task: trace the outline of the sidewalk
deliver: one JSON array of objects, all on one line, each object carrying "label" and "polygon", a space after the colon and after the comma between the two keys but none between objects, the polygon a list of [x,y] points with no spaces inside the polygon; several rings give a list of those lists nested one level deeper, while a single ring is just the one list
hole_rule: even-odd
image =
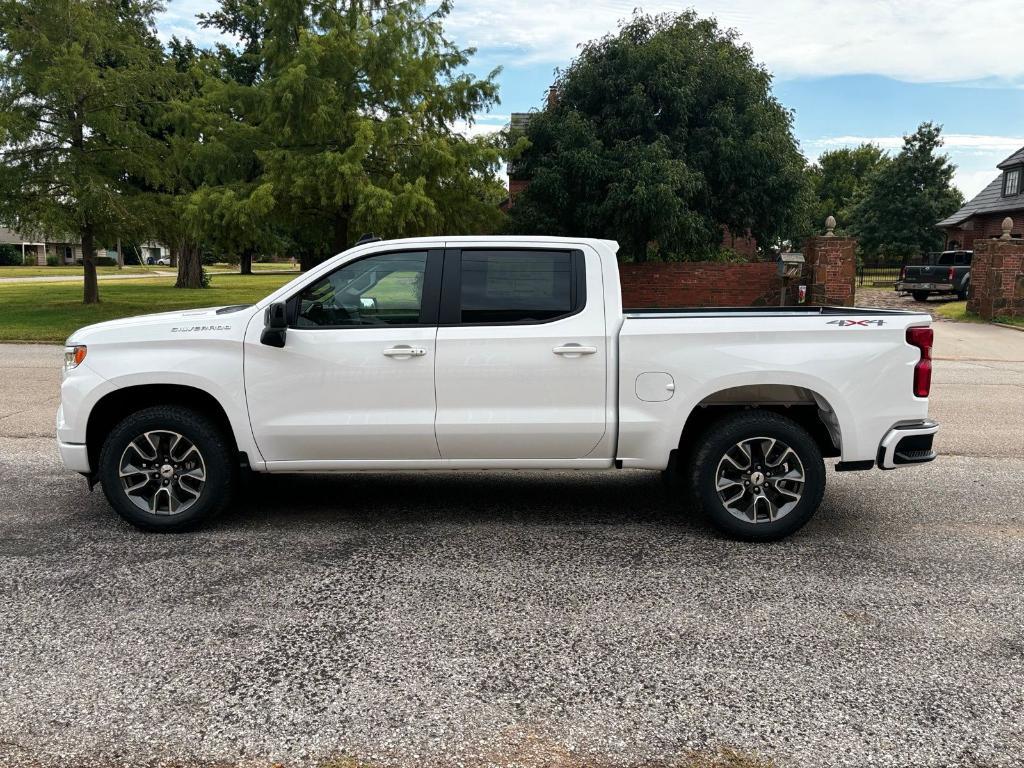
[{"label": "sidewalk", "polygon": [[[33,283],[81,282],[85,279],[83,275],[63,274],[65,275],[46,276],[0,277],[0,284]],[[137,279],[144,279],[158,277],[176,277],[176,271],[155,270],[145,273],[111,274],[97,275],[98,281],[103,281]]]}]

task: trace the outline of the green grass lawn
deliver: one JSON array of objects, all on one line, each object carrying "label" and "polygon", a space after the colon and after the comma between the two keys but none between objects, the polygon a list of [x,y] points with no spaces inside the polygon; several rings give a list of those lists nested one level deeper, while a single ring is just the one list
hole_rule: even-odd
[{"label": "green grass lawn", "polygon": [[[0,278],[55,276],[82,277],[84,268],[80,265],[60,266],[0,266]],[[115,267],[109,266],[102,266],[97,268],[97,274],[104,275],[121,273],[124,274],[133,274],[148,273],[159,267],[131,265],[119,270]]]},{"label": "green grass lawn", "polygon": [[128,316],[181,309],[256,302],[291,279],[290,275],[242,275],[214,274],[211,278],[211,287],[206,289],[175,289],[173,277],[100,282],[100,304],[87,306],[81,303],[82,288],[80,283],[22,283],[0,284],[0,341],[29,341],[63,343],[72,331],[85,325]]},{"label": "green grass lawn", "polygon": [[[967,301],[948,302],[947,303],[931,308],[934,313],[947,319],[964,322],[984,322],[979,316],[967,312]],[[996,317],[994,322],[1021,327],[1024,327],[1024,318]]]}]

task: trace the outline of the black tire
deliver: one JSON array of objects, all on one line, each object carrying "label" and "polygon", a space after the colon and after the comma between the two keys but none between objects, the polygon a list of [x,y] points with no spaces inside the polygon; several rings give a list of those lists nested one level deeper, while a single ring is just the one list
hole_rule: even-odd
[{"label": "black tire", "polygon": [[[819,507],[825,488],[825,471],[821,451],[809,433],[795,421],[770,411],[750,410],[728,415],[710,425],[701,438],[688,470],[693,495],[698,507],[721,532],[733,538],[749,541],[774,541],[790,535],[807,523]],[[778,484],[783,481],[790,492],[800,488],[799,499],[794,506],[773,520],[741,519],[727,508],[717,489],[719,465],[727,462],[726,454],[744,441],[761,437],[777,440],[772,446],[788,445],[799,460],[804,480],[801,486],[780,477],[774,481],[762,479],[764,496],[771,495],[778,499],[789,499],[779,495]],[[764,515],[769,517],[765,503],[754,501],[752,490],[744,489],[744,499],[751,499],[754,519]],[[780,466],[779,473],[792,466],[788,458],[771,467],[765,460],[765,474]],[[767,451],[769,459],[779,459],[776,447]],[[779,511],[786,505],[780,505],[775,512]]]},{"label": "black tire", "polygon": [[[108,501],[120,516],[138,528],[159,532],[178,532],[195,528],[220,513],[231,503],[237,484],[238,467],[232,441],[214,421],[200,412],[181,406],[154,406],[131,414],[114,427],[103,444],[99,458],[98,475]],[[160,515],[140,508],[126,490],[120,475],[122,462],[134,469],[147,461],[130,444],[148,433],[154,434],[156,461],[144,464],[148,468],[129,477],[128,484],[149,479],[139,494],[144,494],[155,485],[170,485],[186,502],[179,502],[179,512],[171,512],[172,498],[165,490],[159,489],[153,494],[158,498],[157,513],[165,502],[169,509]],[[175,458],[168,460],[158,454],[173,453],[169,447],[173,438],[161,437],[160,433],[175,433],[193,445],[198,453],[199,459],[192,453],[179,464]],[[159,470],[168,463],[183,475],[190,467],[194,472],[201,466],[204,482],[182,479],[176,474],[165,482]],[[188,490],[187,486],[194,488],[188,495],[178,488]]]},{"label": "black tire", "polygon": [[963,301],[968,299],[970,284],[968,280],[963,286],[961,290],[957,291],[957,296],[958,300]]},{"label": "black tire", "polygon": [[931,293],[927,291],[912,291],[912,296],[915,301],[922,302],[926,302]]}]

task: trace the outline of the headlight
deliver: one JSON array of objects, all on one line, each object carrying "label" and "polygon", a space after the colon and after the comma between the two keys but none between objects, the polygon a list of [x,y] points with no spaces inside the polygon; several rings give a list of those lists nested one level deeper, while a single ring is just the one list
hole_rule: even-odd
[{"label": "headlight", "polygon": [[68,371],[74,369],[85,359],[87,352],[87,346],[83,345],[75,345],[71,346],[66,346],[64,352],[64,371]]}]

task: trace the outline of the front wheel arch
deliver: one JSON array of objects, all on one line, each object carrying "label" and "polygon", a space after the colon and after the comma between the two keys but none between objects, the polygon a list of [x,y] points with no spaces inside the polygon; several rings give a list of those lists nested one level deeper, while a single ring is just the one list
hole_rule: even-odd
[{"label": "front wheel arch", "polygon": [[240,457],[232,426],[224,408],[214,396],[199,388],[180,384],[144,384],[119,388],[103,396],[91,409],[86,428],[86,443],[90,465],[94,473],[98,472],[98,461],[103,442],[114,427],[130,414],[155,406],[175,406],[188,408],[201,413],[213,421],[230,441],[234,453]]}]

